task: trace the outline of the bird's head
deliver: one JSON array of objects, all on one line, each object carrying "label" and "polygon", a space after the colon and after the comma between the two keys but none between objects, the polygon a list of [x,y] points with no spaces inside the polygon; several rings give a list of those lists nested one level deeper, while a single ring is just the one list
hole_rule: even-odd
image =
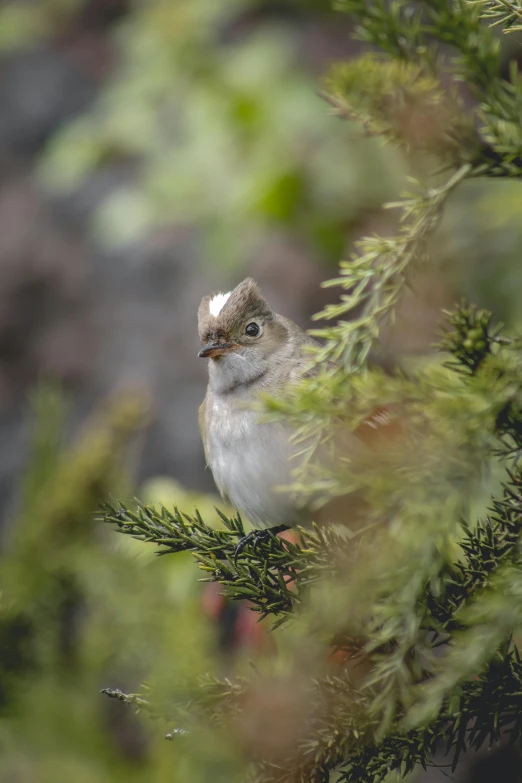
[{"label": "bird's head", "polygon": [[211,375],[221,378],[221,385],[231,387],[243,383],[248,383],[264,374],[268,368],[271,359],[284,345],[288,340],[288,329],[283,318],[274,313],[270,306],[263,297],[253,278],[247,278],[229,293],[218,293],[204,297],[201,302],[198,313],[199,334],[202,346],[198,357],[211,359]]}]

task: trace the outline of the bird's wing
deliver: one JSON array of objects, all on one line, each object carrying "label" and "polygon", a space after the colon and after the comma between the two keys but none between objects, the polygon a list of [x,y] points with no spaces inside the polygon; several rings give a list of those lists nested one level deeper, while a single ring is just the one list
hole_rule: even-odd
[{"label": "bird's wing", "polygon": [[299,346],[299,358],[295,363],[290,381],[293,382],[298,381],[303,378],[315,375],[319,372],[320,366],[318,365],[314,365],[310,366],[312,356],[306,349],[307,346],[314,346],[316,347],[320,345],[316,340],[307,335],[303,335],[303,338]]}]

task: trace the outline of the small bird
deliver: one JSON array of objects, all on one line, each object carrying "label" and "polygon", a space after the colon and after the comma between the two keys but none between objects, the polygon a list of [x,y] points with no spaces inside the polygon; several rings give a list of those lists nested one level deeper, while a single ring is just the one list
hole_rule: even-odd
[{"label": "small bird", "polygon": [[294,457],[297,449],[291,442],[292,430],[283,421],[271,422],[262,421],[252,406],[262,391],[277,397],[288,385],[303,377],[311,360],[305,347],[316,344],[299,326],[272,310],[252,278],[247,278],[230,292],[206,296],[202,299],[198,313],[199,334],[202,344],[199,357],[209,359],[209,380],[205,399],[199,410],[199,420],[206,459],[221,495],[259,528],[240,541],[236,549],[236,558],[248,541],[256,543],[270,532],[278,533],[292,526],[310,523],[313,511],[305,504],[299,505],[295,498],[277,488],[291,483],[297,463]]}]

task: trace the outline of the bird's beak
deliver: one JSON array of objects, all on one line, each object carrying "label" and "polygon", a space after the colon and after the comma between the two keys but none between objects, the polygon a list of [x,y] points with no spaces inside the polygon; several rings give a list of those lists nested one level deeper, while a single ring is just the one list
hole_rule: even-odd
[{"label": "bird's beak", "polygon": [[235,343],[212,343],[206,345],[202,347],[198,354],[199,358],[215,358],[220,356],[230,351],[237,347]]}]

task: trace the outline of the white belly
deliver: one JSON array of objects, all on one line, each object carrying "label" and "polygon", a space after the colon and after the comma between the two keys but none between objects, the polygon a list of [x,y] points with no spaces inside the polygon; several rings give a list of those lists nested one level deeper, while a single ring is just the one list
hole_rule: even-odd
[{"label": "white belly", "polygon": [[269,527],[281,524],[292,525],[303,524],[308,516],[306,512],[297,508],[288,494],[277,488],[292,482],[292,471],[297,463],[290,458],[288,431],[280,423],[259,423],[259,414],[236,407],[232,408],[226,397],[218,397],[207,401],[207,419],[206,433],[208,461],[215,481],[221,493],[245,516],[257,527]]}]

